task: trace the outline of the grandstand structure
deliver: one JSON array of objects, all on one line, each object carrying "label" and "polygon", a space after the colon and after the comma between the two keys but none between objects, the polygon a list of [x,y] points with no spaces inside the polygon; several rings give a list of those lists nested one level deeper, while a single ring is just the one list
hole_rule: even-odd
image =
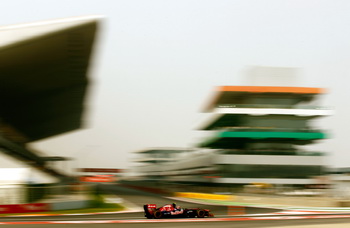
[{"label": "grandstand structure", "polygon": [[49,157],[41,152],[31,150],[27,145],[33,142],[82,128],[83,122],[84,105],[89,83],[88,71],[92,56],[95,38],[101,18],[96,16],[87,16],[85,17],[77,17],[0,27],[0,148],[0,152],[38,170],[61,180],[67,178],[65,174],[49,165],[53,161],[66,160],[61,157]]}]

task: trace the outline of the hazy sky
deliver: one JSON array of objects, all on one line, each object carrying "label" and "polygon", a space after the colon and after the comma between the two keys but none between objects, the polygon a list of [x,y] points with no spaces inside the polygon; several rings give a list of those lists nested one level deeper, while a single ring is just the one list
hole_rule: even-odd
[{"label": "hazy sky", "polygon": [[244,81],[244,73],[249,66],[293,67],[300,68],[300,86],[321,87],[329,88],[330,94],[324,97],[322,104],[334,107],[337,115],[320,121],[319,126],[328,130],[333,138],[315,146],[313,150],[321,150],[329,153],[328,165],[333,166],[350,166],[350,147],[348,136],[350,109],[350,85],[350,1],[346,0],[223,0],[219,1],[191,0],[40,0],[0,0],[0,25],[6,25],[75,16],[90,15],[105,15],[99,35],[90,74],[95,84],[88,98],[87,128],[37,143],[33,146],[52,155],[60,155],[80,158],[75,165],[82,167],[126,168],[130,166],[131,152],[151,147],[192,147],[198,140],[198,134],[194,129],[200,122],[202,114],[198,113],[212,93],[214,86],[221,85],[242,85]]}]

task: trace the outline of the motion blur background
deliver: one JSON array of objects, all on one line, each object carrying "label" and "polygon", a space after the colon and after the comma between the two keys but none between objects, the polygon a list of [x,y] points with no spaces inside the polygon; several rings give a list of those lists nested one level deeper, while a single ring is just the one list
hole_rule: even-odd
[{"label": "motion blur background", "polygon": [[[313,147],[329,153],[328,166],[337,167],[347,167],[350,157],[347,152],[350,146],[347,141],[349,107],[347,103],[349,79],[350,44],[349,11],[350,5],[349,1],[285,1],[273,0],[261,1],[257,0],[239,1],[136,1],[110,1],[84,0],[68,1],[20,0],[6,1],[2,0],[0,10],[1,26],[51,19],[96,14],[104,16],[100,27],[89,70],[92,86],[86,101],[88,108],[84,118],[86,128],[33,143],[31,146],[52,156],[56,155],[74,158],[69,162],[67,170],[77,167],[106,168],[129,168],[131,164],[132,152],[151,147],[174,147],[191,148],[202,135],[193,130],[202,120],[202,114],[199,113],[216,85],[248,85],[245,77],[251,70],[250,66],[261,66],[294,68],[297,80],[296,86],[328,88],[330,93],[323,97],[322,104],[336,109],[336,115],[322,120],[319,126],[330,131],[332,139],[320,143]],[[2,167],[15,167],[17,163],[8,161],[2,163]]]}]

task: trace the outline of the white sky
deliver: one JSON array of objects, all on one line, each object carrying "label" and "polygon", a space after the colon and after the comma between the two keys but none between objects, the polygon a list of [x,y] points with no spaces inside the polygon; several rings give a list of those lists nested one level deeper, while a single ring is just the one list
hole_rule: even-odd
[{"label": "white sky", "polygon": [[88,128],[58,137],[36,143],[35,147],[52,155],[72,156],[80,158],[71,166],[88,167],[128,168],[131,164],[132,152],[151,147],[192,147],[198,140],[198,134],[194,129],[200,122],[202,116],[199,112],[210,96],[215,85],[242,85],[245,70],[252,65],[280,67],[300,67],[300,86],[321,87],[329,88],[330,92],[323,100],[322,104],[336,108],[336,115],[320,121],[319,126],[328,130],[333,138],[315,146],[313,150],[321,150],[330,153],[328,164],[332,166],[350,166],[350,146],[348,139],[350,108],[350,92],[349,88],[350,72],[350,0],[223,0],[219,1],[193,0],[54,0],[0,0],[0,26],[67,17],[87,15],[103,15],[107,18],[103,21],[90,75],[95,82],[95,86],[89,97],[88,103],[89,111],[86,116]]}]

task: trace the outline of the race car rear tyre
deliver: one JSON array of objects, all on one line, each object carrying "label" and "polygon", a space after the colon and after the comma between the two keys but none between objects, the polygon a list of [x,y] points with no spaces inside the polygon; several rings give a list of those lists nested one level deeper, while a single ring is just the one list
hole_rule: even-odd
[{"label": "race car rear tyre", "polygon": [[205,215],[205,211],[201,210],[198,210],[197,213],[197,217],[199,218],[203,218]]},{"label": "race car rear tyre", "polygon": [[153,215],[155,219],[159,219],[163,216],[162,215],[161,211],[157,210],[158,211],[155,211]]}]

